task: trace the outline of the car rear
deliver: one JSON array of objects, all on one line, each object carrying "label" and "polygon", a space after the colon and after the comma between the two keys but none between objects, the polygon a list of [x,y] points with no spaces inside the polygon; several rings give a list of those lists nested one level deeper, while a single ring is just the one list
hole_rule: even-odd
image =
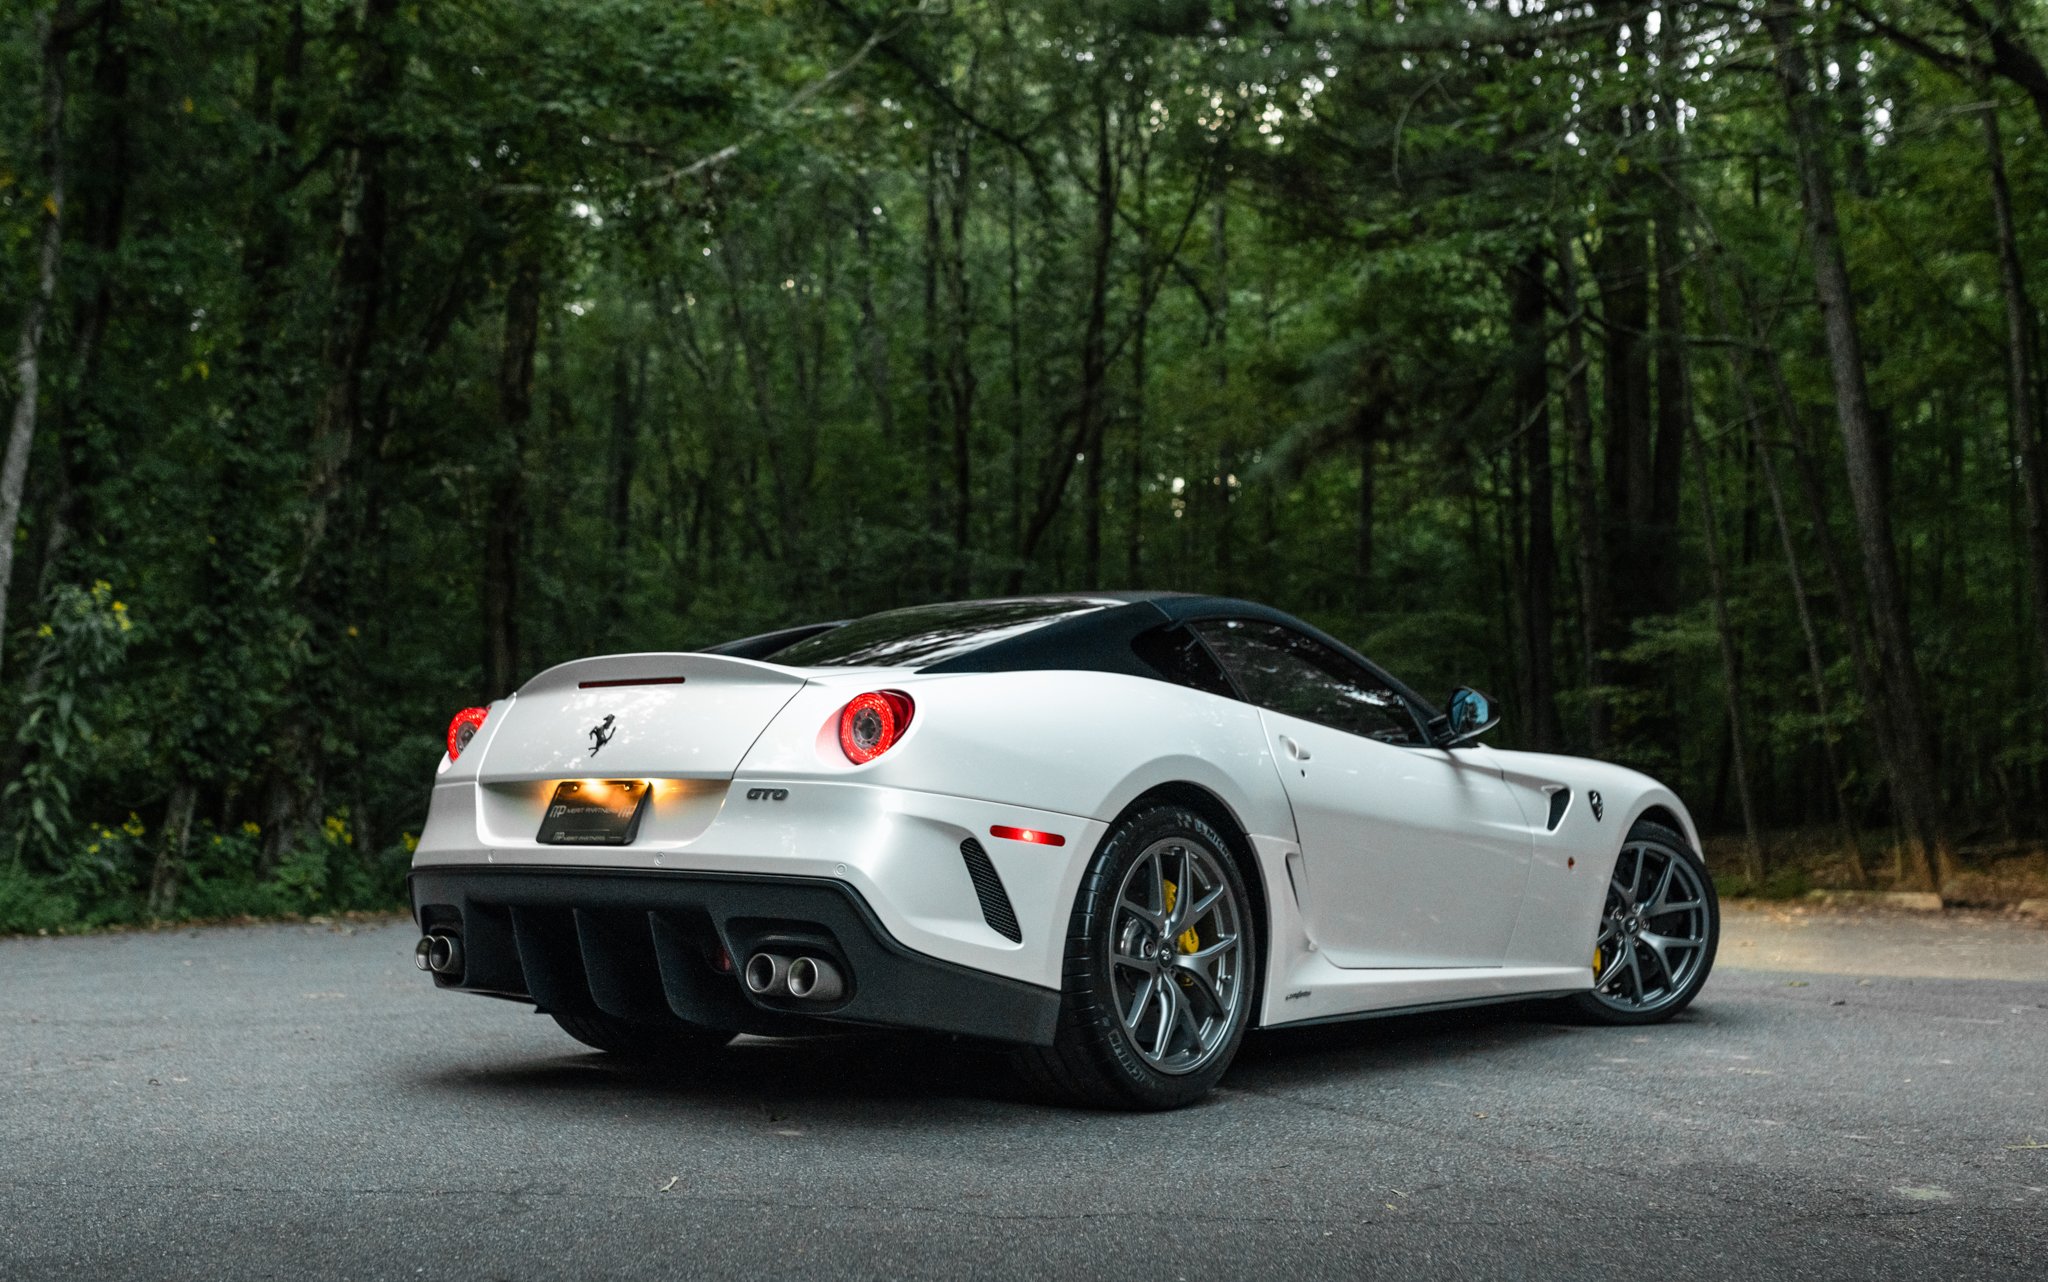
[{"label": "car rear", "polygon": [[[1058,939],[1021,923],[1050,921],[1071,891],[1068,857],[1100,838],[1098,820],[1039,804],[1060,788],[1006,786],[999,754],[991,776],[966,762],[1031,674],[965,674],[825,661],[813,638],[809,666],[705,653],[633,654],[581,660],[550,669],[452,730],[410,880],[426,968],[439,986],[530,1002],[548,1013],[754,1032],[792,1032],[817,1018],[933,1029],[1019,1042],[1049,1040],[1058,1007]],[[1014,617],[1000,624],[1007,638],[1031,629]]]}]

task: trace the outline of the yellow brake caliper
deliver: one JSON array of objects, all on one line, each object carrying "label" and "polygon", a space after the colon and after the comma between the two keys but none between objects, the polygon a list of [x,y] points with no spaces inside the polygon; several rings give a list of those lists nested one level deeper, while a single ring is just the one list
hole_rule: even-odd
[{"label": "yellow brake caliper", "polygon": [[[1200,948],[1200,938],[1194,926],[1190,926],[1176,937],[1174,943],[1179,953],[1185,955],[1195,953]],[[1177,898],[1177,885],[1171,881],[1162,879],[1164,904],[1164,911],[1170,915],[1174,909]],[[1181,975],[1180,980],[1183,986],[1190,986],[1193,981],[1189,976]]]}]

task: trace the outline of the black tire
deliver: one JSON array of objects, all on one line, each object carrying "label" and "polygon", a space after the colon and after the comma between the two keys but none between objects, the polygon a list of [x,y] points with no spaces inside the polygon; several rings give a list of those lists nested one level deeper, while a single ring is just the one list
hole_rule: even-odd
[{"label": "black tire", "polygon": [[[1205,1096],[1230,1067],[1258,1001],[1260,928],[1229,841],[1201,816],[1180,806],[1159,805],[1129,815],[1114,828],[1091,861],[1071,917],[1065,947],[1062,1005],[1054,1045],[1018,1051],[1018,1067],[1027,1080],[1058,1100],[1104,1108],[1159,1110],[1186,1106]],[[1156,874],[1160,892],[1156,915],[1121,896]],[[1191,903],[1178,889],[1182,885],[1198,888],[1201,898]],[[1141,1012],[1135,1029],[1126,1025],[1125,1006]],[[1176,921],[1176,906],[1183,904],[1187,919]],[[1144,1029],[1152,1049],[1138,1044]],[[1124,949],[1146,954],[1148,964]],[[1141,863],[1151,870],[1137,880]]]},{"label": "black tire", "polygon": [[714,1051],[730,1041],[735,1034],[678,1023],[658,1024],[636,1023],[601,1014],[575,1015],[552,1013],[551,1017],[569,1035],[587,1046],[627,1059],[647,1061],[672,1059]]},{"label": "black tire", "polygon": [[[1643,1025],[1666,1021],[1690,1005],[1709,976],[1717,953],[1720,924],[1718,897],[1704,861],[1680,832],[1646,819],[1635,824],[1620,850],[1602,909],[1594,956],[1603,960],[1593,989],[1561,1000],[1566,1007],[1581,1022],[1615,1025]],[[1604,964],[1603,952],[1611,937],[1637,971],[1632,975],[1621,973],[1622,953],[1615,953],[1615,965]],[[1683,899],[1671,899],[1670,882],[1687,882]],[[1666,877],[1665,867],[1674,865],[1663,887],[1641,884]]]}]

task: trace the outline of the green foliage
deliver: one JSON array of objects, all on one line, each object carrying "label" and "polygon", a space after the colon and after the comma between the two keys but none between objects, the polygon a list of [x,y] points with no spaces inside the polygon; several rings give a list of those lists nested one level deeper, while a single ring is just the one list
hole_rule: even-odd
[{"label": "green foliage", "polygon": [[[1715,830],[1739,823],[1702,498],[1716,511],[1750,777],[1761,824],[1833,826],[1838,791],[1858,827],[1889,828],[1893,804],[1854,645],[1870,628],[1787,122],[1763,29],[1732,9],[1658,5],[1656,31],[1620,11],[1212,1],[903,5],[855,0],[497,0],[285,6],[170,0],[101,6],[67,40],[64,240],[0,673],[0,931],[161,916],[306,913],[397,903],[448,716],[557,661],[596,651],[670,649],[959,594],[1132,586],[1244,594],[1296,611],[1363,648],[1427,696],[1470,682],[1500,697],[1502,745],[1593,751],[1664,775]],[[1999,113],[2027,272],[2048,258],[2048,164],[2035,105],[2004,80],[1954,76],[1984,51],[1938,7],[1902,0],[1879,9],[1922,45],[1893,44],[1828,3],[1802,10],[1888,463],[1888,495],[1948,810],[1961,837],[2039,835],[2048,805],[2047,675],[2033,651],[2021,497],[2008,354],[1980,104]],[[15,336],[51,174],[38,145],[42,51],[24,21],[0,33],[0,335]],[[1816,686],[1763,473],[1779,476],[1823,675]],[[2017,38],[2042,44],[2039,0],[2014,6]],[[1513,309],[1533,262],[1535,352]],[[1708,480],[1701,495],[1681,431],[1690,416]]]},{"label": "green foliage", "polygon": [[14,734],[16,771],[0,792],[0,814],[13,820],[1,838],[0,853],[15,862],[81,873],[91,861],[77,855],[73,845],[75,804],[92,765],[96,733],[88,712],[102,682],[119,666],[134,629],[126,603],[115,598],[111,583],[98,579],[88,590],[62,583],[54,591],[35,634],[39,645],[19,704],[22,716]]}]

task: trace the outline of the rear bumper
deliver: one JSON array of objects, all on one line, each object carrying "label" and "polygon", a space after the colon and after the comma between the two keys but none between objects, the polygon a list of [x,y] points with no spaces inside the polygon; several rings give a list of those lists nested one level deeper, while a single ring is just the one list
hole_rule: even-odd
[{"label": "rear bumper", "polygon": [[[736,1032],[797,1033],[821,1021],[910,1028],[1027,1044],[1050,1045],[1060,1008],[1058,991],[940,960],[911,950],[891,936],[858,891],[841,881],[814,877],[556,867],[449,865],[416,867],[408,878],[414,915],[423,931],[459,935],[464,965],[459,975],[435,975],[436,986],[529,1002],[547,1013],[606,1015],[646,1023],[673,1021]],[[746,958],[764,947],[817,952],[836,961],[849,979],[845,995],[827,1005],[755,996],[738,978]],[[733,961],[731,970],[718,969],[720,949]]]},{"label": "rear bumper", "polygon": [[[754,876],[840,883],[853,890],[891,940],[920,955],[1054,990],[1062,985],[1064,934],[1085,864],[1107,829],[1100,821],[973,798],[797,775],[746,774],[728,781],[656,778],[637,837],[629,846],[545,846],[536,839],[553,785],[446,779],[437,786],[414,860],[415,869],[543,869]],[[991,910],[963,846],[972,839],[993,869],[1019,933]],[[990,834],[996,825],[1051,831],[1067,838],[1062,847],[998,839]]]}]

